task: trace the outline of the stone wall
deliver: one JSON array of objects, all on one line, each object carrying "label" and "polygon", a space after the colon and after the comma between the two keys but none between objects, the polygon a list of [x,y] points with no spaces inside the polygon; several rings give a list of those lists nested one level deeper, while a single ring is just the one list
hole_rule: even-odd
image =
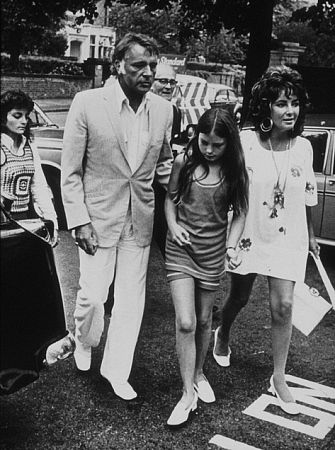
[{"label": "stone wall", "polygon": [[13,74],[1,74],[1,92],[11,89],[20,89],[35,99],[52,98],[73,98],[77,92],[89,89],[92,87],[92,79],[87,77],[77,77],[66,75],[37,75],[31,74],[27,75]]}]

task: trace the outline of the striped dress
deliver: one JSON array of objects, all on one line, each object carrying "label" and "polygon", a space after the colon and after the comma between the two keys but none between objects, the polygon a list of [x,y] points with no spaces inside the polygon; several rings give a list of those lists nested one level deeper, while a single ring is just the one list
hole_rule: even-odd
[{"label": "striped dress", "polygon": [[227,186],[224,180],[214,184],[205,184],[194,179],[189,190],[184,194],[177,206],[177,219],[179,224],[187,230],[190,236],[191,245],[181,247],[172,241],[170,232],[168,232],[166,244],[166,268],[168,281],[189,277],[194,278],[197,285],[209,290],[215,290],[219,288],[220,279],[224,273],[224,266],[229,204],[227,198]]}]

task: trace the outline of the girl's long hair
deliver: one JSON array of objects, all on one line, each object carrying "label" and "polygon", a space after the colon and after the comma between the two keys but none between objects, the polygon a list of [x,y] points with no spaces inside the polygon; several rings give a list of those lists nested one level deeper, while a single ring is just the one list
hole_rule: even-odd
[{"label": "girl's long hair", "polygon": [[213,108],[206,111],[200,118],[196,130],[196,135],[189,143],[185,152],[185,163],[180,173],[178,195],[180,197],[188,190],[193,180],[193,175],[196,168],[200,165],[204,167],[205,171],[202,179],[208,175],[209,171],[208,163],[199,149],[198,140],[200,132],[209,135],[212,131],[219,137],[227,139],[227,144],[225,152],[221,161],[221,177],[226,179],[228,190],[228,200],[233,209],[236,214],[247,211],[248,205],[248,176],[245,165],[244,155],[240,140],[238,127],[232,115],[226,110],[219,108]]}]

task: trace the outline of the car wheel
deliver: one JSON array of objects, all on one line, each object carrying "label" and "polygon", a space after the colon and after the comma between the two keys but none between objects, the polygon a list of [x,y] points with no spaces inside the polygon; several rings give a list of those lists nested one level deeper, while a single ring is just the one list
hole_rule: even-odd
[{"label": "car wheel", "polygon": [[60,173],[56,169],[52,169],[43,167],[47,182],[52,192],[53,200],[55,209],[57,214],[59,229],[63,230],[67,229],[67,223],[63,204],[61,195],[60,180]]}]

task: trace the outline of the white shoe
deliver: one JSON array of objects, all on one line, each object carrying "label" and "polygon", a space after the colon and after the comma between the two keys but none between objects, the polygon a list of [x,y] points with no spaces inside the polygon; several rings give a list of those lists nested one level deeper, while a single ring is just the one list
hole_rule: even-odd
[{"label": "white shoe", "polygon": [[113,383],[100,369],[101,376],[107,380],[109,382],[113,389],[116,395],[124,400],[128,400],[127,401],[135,399],[137,397],[137,393],[136,392],[128,382],[122,383]]},{"label": "white shoe", "polygon": [[295,401],[291,402],[286,402],[281,399],[274,385],[273,378],[273,376],[271,376],[270,381],[270,386],[269,391],[275,396],[276,396],[279,406],[282,410],[288,414],[293,415],[295,415],[299,414],[299,406]]},{"label": "white shoe", "polygon": [[79,371],[87,371],[90,369],[91,363],[91,347],[83,344],[76,338],[75,340],[76,346],[76,348],[73,354],[76,365]]},{"label": "white shoe", "polygon": [[231,348],[228,345],[228,355],[226,355],[224,356],[215,354],[215,349],[217,341],[219,328],[217,328],[214,333],[214,341],[213,352],[213,356],[217,363],[222,367],[229,367],[230,365]]},{"label": "white shoe", "polygon": [[202,380],[197,383],[199,384],[194,384],[194,388],[198,395],[199,399],[206,403],[212,403],[216,400],[214,392],[208,381],[206,377]]},{"label": "white shoe", "polygon": [[180,401],[177,404],[173,410],[168,420],[167,421],[167,425],[172,426],[179,426],[185,424],[188,420],[191,412],[195,411],[197,408],[197,404],[198,396],[196,392],[195,391],[194,396],[194,397],[191,403],[188,408],[185,409],[184,403]]},{"label": "white shoe", "polygon": [[116,395],[124,400],[128,400],[127,401],[135,399],[137,397],[137,393],[136,392],[128,382],[125,383],[119,384],[117,384],[111,383],[113,389]]}]

